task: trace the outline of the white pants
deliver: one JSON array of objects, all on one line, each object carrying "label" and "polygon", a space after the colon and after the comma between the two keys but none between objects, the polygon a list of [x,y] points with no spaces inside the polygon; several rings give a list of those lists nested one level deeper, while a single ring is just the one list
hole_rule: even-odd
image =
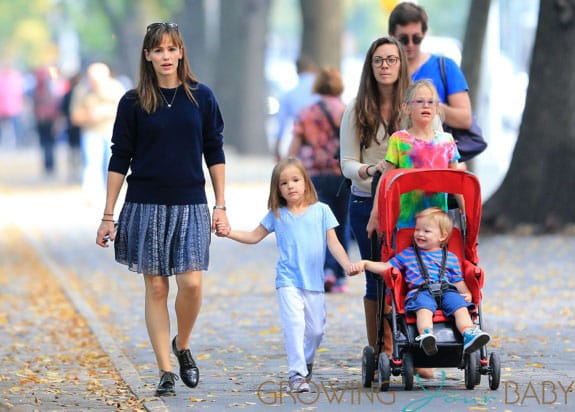
[{"label": "white pants", "polygon": [[104,197],[106,192],[107,170],[110,157],[110,142],[108,136],[96,132],[84,131],[81,136],[81,146],[83,158],[82,191],[85,198],[88,202],[96,204],[100,203]]},{"label": "white pants", "polygon": [[292,287],[282,287],[277,290],[281,321],[285,339],[285,343],[288,361],[289,378],[297,374],[305,377],[308,373],[306,364],[311,364],[324,335],[326,320],[325,300],[323,292],[314,292]]}]

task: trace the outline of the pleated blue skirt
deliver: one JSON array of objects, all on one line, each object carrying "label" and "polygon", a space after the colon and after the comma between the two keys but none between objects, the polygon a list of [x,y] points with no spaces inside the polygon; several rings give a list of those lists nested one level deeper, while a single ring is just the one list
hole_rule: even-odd
[{"label": "pleated blue skirt", "polygon": [[211,236],[211,223],[209,210],[207,204],[181,205],[164,205],[132,203],[126,202],[123,207],[119,217],[117,230],[114,245],[116,262],[127,265],[130,271],[151,275],[169,276],[190,271],[206,271],[209,263],[209,248]]}]

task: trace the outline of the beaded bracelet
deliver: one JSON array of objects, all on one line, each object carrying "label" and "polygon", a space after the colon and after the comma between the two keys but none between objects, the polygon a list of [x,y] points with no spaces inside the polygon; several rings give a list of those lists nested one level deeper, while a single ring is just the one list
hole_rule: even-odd
[{"label": "beaded bracelet", "polygon": [[102,222],[114,222],[114,220],[112,219],[101,219]]}]

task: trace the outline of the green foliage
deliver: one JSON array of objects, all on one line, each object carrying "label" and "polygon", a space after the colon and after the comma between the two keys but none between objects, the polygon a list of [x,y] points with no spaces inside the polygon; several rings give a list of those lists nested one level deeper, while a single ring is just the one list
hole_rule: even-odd
[{"label": "green foliage", "polygon": [[[49,0],[27,0],[26,7],[22,7],[22,1],[0,0],[0,51],[4,57],[14,61],[24,69],[45,63],[54,63],[57,56],[57,36],[59,28],[66,27],[78,31],[82,60],[114,60],[117,52],[118,43],[109,18],[104,11],[106,7],[118,22],[127,22],[139,17],[132,13],[137,4],[143,16],[142,31],[148,21],[160,21],[177,20],[186,0],[140,0],[136,3],[132,0],[61,0],[57,2]],[[346,53],[362,55],[374,38],[387,34],[388,13],[383,8],[380,0],[343,0],[345,21],[344,47]],[[269,45],[282,54],[290,57],[297,54],[302,26],[300,10],[300,0],[273,0],[271,9]],[[422,0],[418,3],[427,9],[430,19],[430,34],[455,37],[462,41],[465,31],[465,26],[470,0]],[[222,0],[222,8],[226,2],[231,0]]]},{"label": "green foliage", "polygon": [[50,19],[51,2],[47,0],[30,0],[24,8],[20,2],[11,0],[0,0],[0,51],[2,57],[18,67],[25,68],[34,67],[44,64],[51,64],[55,62],[56,53],[56,47],[47,23],[46,13]]},{"label": "green foliage", "polygon": [[77,31],[80,39],[80,51],[84,59],[88,58],[91,60],[108,60],[108,57],[112,55],[114,51],[115,42],[112,40],[113,36],[108,18],[103,13],[101,7],[97,5],[98,1],[92,1],[82,0],[80,1],[64,1],[62,5],[69,20]]},{"label": "green foliage", "polygon": [[436,36],[442,36],[456,38],[462,43],[464,38],[470,5],[471,0],[423,0],[417,3],[426,9],[429,19],[429,34]]},{"label": "green foliage", "polygon": [[382,36],[387,35],[387,25],[388,15],[381,6],[379,1],[369,0],[344,0],[344,4],[345,28],[346,32],[345,36],[348,41],[346,47],[351,54],[363,56],[373,40]]},{"label": "green foliage", "polygon": [[300,9],[300,0],[273,0],[270,11],[270,15],[268,44],[279,53],[290,58],[297,56],[299,49],[299,41],[302,31],[302,19]]},{"label": "green foliage", "polygon": [[[23,6],[24,1],[0,0],[0,51],[4,59],[8,59],[24,70],[46,64],[56,64],[58,55],[57,44],[58,31],[65,27],[77,31],[80,39],[80,50],[83,60],[113,60],[118,47],[117,36],[113,31],[108,17],[104,11],[104,6],[108,8],[118,21],[124,22],[134,18],[130,13],[134,5],[134,0],[61,0],[57,2],[50,0],[26,0],[26,7]],[[167,21],[178,15],[183,6],[184,0],[138,0],[138,5],[150,21]]]}]

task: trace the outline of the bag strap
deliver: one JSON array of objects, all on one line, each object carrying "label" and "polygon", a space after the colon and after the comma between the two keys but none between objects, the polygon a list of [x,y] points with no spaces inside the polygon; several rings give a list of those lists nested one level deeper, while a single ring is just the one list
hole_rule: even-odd
[{"label": "bag strap", "polygon": [[[429,285],[429,281],[430,277],[426,267],[425,266],[422,259],[420,249],[415,243],[413,246],[417,259],[418,264],[426,285]],[[441,266],[439,274],[439,281],[443,281],[443,279],[446,267],[447,255],[447,249],[444,245],[442,248],[442,259]]]},{"label": "bag strap", "polygon": [[447,102],[448,93],[447,84],[447,80],[445,68],[445,61],[444,56],[439,56],[439,61],[440,73],[443,86],[446,100]]},{"label": "bag strap", "polygon": [[318,103],[318,105],[322,111],[324,115],[328,121],[334,132],[337,137],[339,138],[339,127],[337,127],[331,115],[327,109],[327,108],[324,101],[321,99]]}]

